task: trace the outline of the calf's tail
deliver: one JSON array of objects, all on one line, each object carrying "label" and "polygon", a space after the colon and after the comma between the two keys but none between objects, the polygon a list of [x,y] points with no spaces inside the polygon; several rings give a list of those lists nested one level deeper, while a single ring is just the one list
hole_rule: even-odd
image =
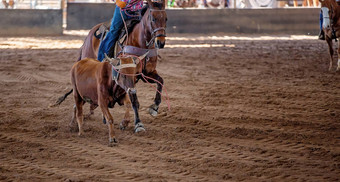
[{"label": "calf's tail", "polygon": [[60,105],[67,97],[69,95],[73,92],[73,89],[71,89],[71,90],[67,92],[67,93],[60,97],[58,99],[55,104],[52,104],[48,107],[55,107]]}]

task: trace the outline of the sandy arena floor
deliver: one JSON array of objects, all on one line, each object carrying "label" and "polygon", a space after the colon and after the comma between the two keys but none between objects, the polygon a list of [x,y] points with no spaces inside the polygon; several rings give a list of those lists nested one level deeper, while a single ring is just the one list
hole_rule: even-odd
[{"label": "sandy arena floor", "polygon": [[[73,100],[72,95],[58,108],[48,108],[49,104],[66,92],[70,85],[69,71],[77,56],[77,52],[87,32],[66,32],[66,35],[57,37],[22,37],[0,38],[0,181],[208,181],[340,181],[340,73],[335,73],[335,65],[332,71],[328,73],[328,56],[326,43],[309,36],[275,36],[233,35],[204,36],[200,35],[169,35],[165,49],[160,51],[162,57],[157,70],[164,79],[166,88],[170,96],[171,112],[167,111],[165,98],[162,103],[159,116],[154,118],[147,113],[148,106],[152,104],[155,92],[148,84],[138,83],[138,94],[141,105],[141,118],[148,132],[140,134],[133,134],[133,124],[125,131],[118,131],[118,124],[123,118],[124,107],[117,106],[111,110],[115,119],[117,136],[120,143],[117,147],[108,147],[108,128],[101,122],[101,111],[97,109],[94,116],[85,122],[85,136],[81,137],[69,130],[68,124],[72,116]],[[88,104],[84,111],[88,112]]]}]

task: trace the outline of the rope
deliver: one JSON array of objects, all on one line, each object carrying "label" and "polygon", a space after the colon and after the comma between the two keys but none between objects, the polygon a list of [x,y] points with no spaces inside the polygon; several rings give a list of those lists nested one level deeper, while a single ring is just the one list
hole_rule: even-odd
[{"label": "rope", "polygon": [[145,81],[146,82],[151,86],[153,87],[153,85],[146,79],[148,79],[152,80],[161,85],[164,90],[166,94],[166,96],[165,96],[159,91],[158,90],[156,86],[154,87],[157,92],[162,96],[160,97],[166,97],[166,102],[168,107],[168,111],[171,111],[170,99],[168,95],[168,93],[165,86],[162,83],[155,79],[147,76],[142,72],[143,64],[142,60],[137,56],[131,55],[128,57],[136,57],[138,58],[140,63],[141,63],[141,67],[139,68],[141,68],[140,73],[136,74],[128,74],[120,72],[120,71],[113,66],[112,67],[115,71],[123,75],[130,76],[140,76],[138,75],[142,76],[142,77]]},{"label": "rope", "polygon": [[[127,39],[128,41],[129,35],[126,23],[122,13],[122,11],[120,11],[121,17],[123,21],[126,33],[127,37]],[[125,45],[127,45],[127,40],[126,42],[125,40]],[[124,55],[124,52],[123,53]]]}]

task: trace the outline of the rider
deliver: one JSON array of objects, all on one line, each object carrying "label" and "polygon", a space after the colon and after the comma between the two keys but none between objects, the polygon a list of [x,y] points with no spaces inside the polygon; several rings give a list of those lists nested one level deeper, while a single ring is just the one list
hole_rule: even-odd
[{"label": "rider", "polygon": [[118,34],[121,28],[123,27],[124,23],[122,18],[124,18],[124,21],[134,18],[138,12],[138,10],[142,9],[143,5],[143,0],[116,0],[116,6],[113,17],[111,21],[111,25],[110,30],[107,34],[106,36],[101,43],[98,52],[98,60],[101,61],[105,58],[104,54],[105,52],[108,56],[113,57],[113,55],[109,55],[113,53],[113,51],[114,45],[117,40],[119,35]]}]

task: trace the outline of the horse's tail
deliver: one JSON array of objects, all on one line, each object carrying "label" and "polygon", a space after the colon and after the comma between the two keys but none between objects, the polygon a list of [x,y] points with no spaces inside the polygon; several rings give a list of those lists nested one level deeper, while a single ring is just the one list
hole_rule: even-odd
[{"label": "horse's tail", "polygon": [[52,104],[48,107],[55,107],[60,105],[67,97],[69,95],[73,92],[73,89],[71,89],[71,90],[67,92],[67,93],[60,97],[58,99],[55,104]]}]

